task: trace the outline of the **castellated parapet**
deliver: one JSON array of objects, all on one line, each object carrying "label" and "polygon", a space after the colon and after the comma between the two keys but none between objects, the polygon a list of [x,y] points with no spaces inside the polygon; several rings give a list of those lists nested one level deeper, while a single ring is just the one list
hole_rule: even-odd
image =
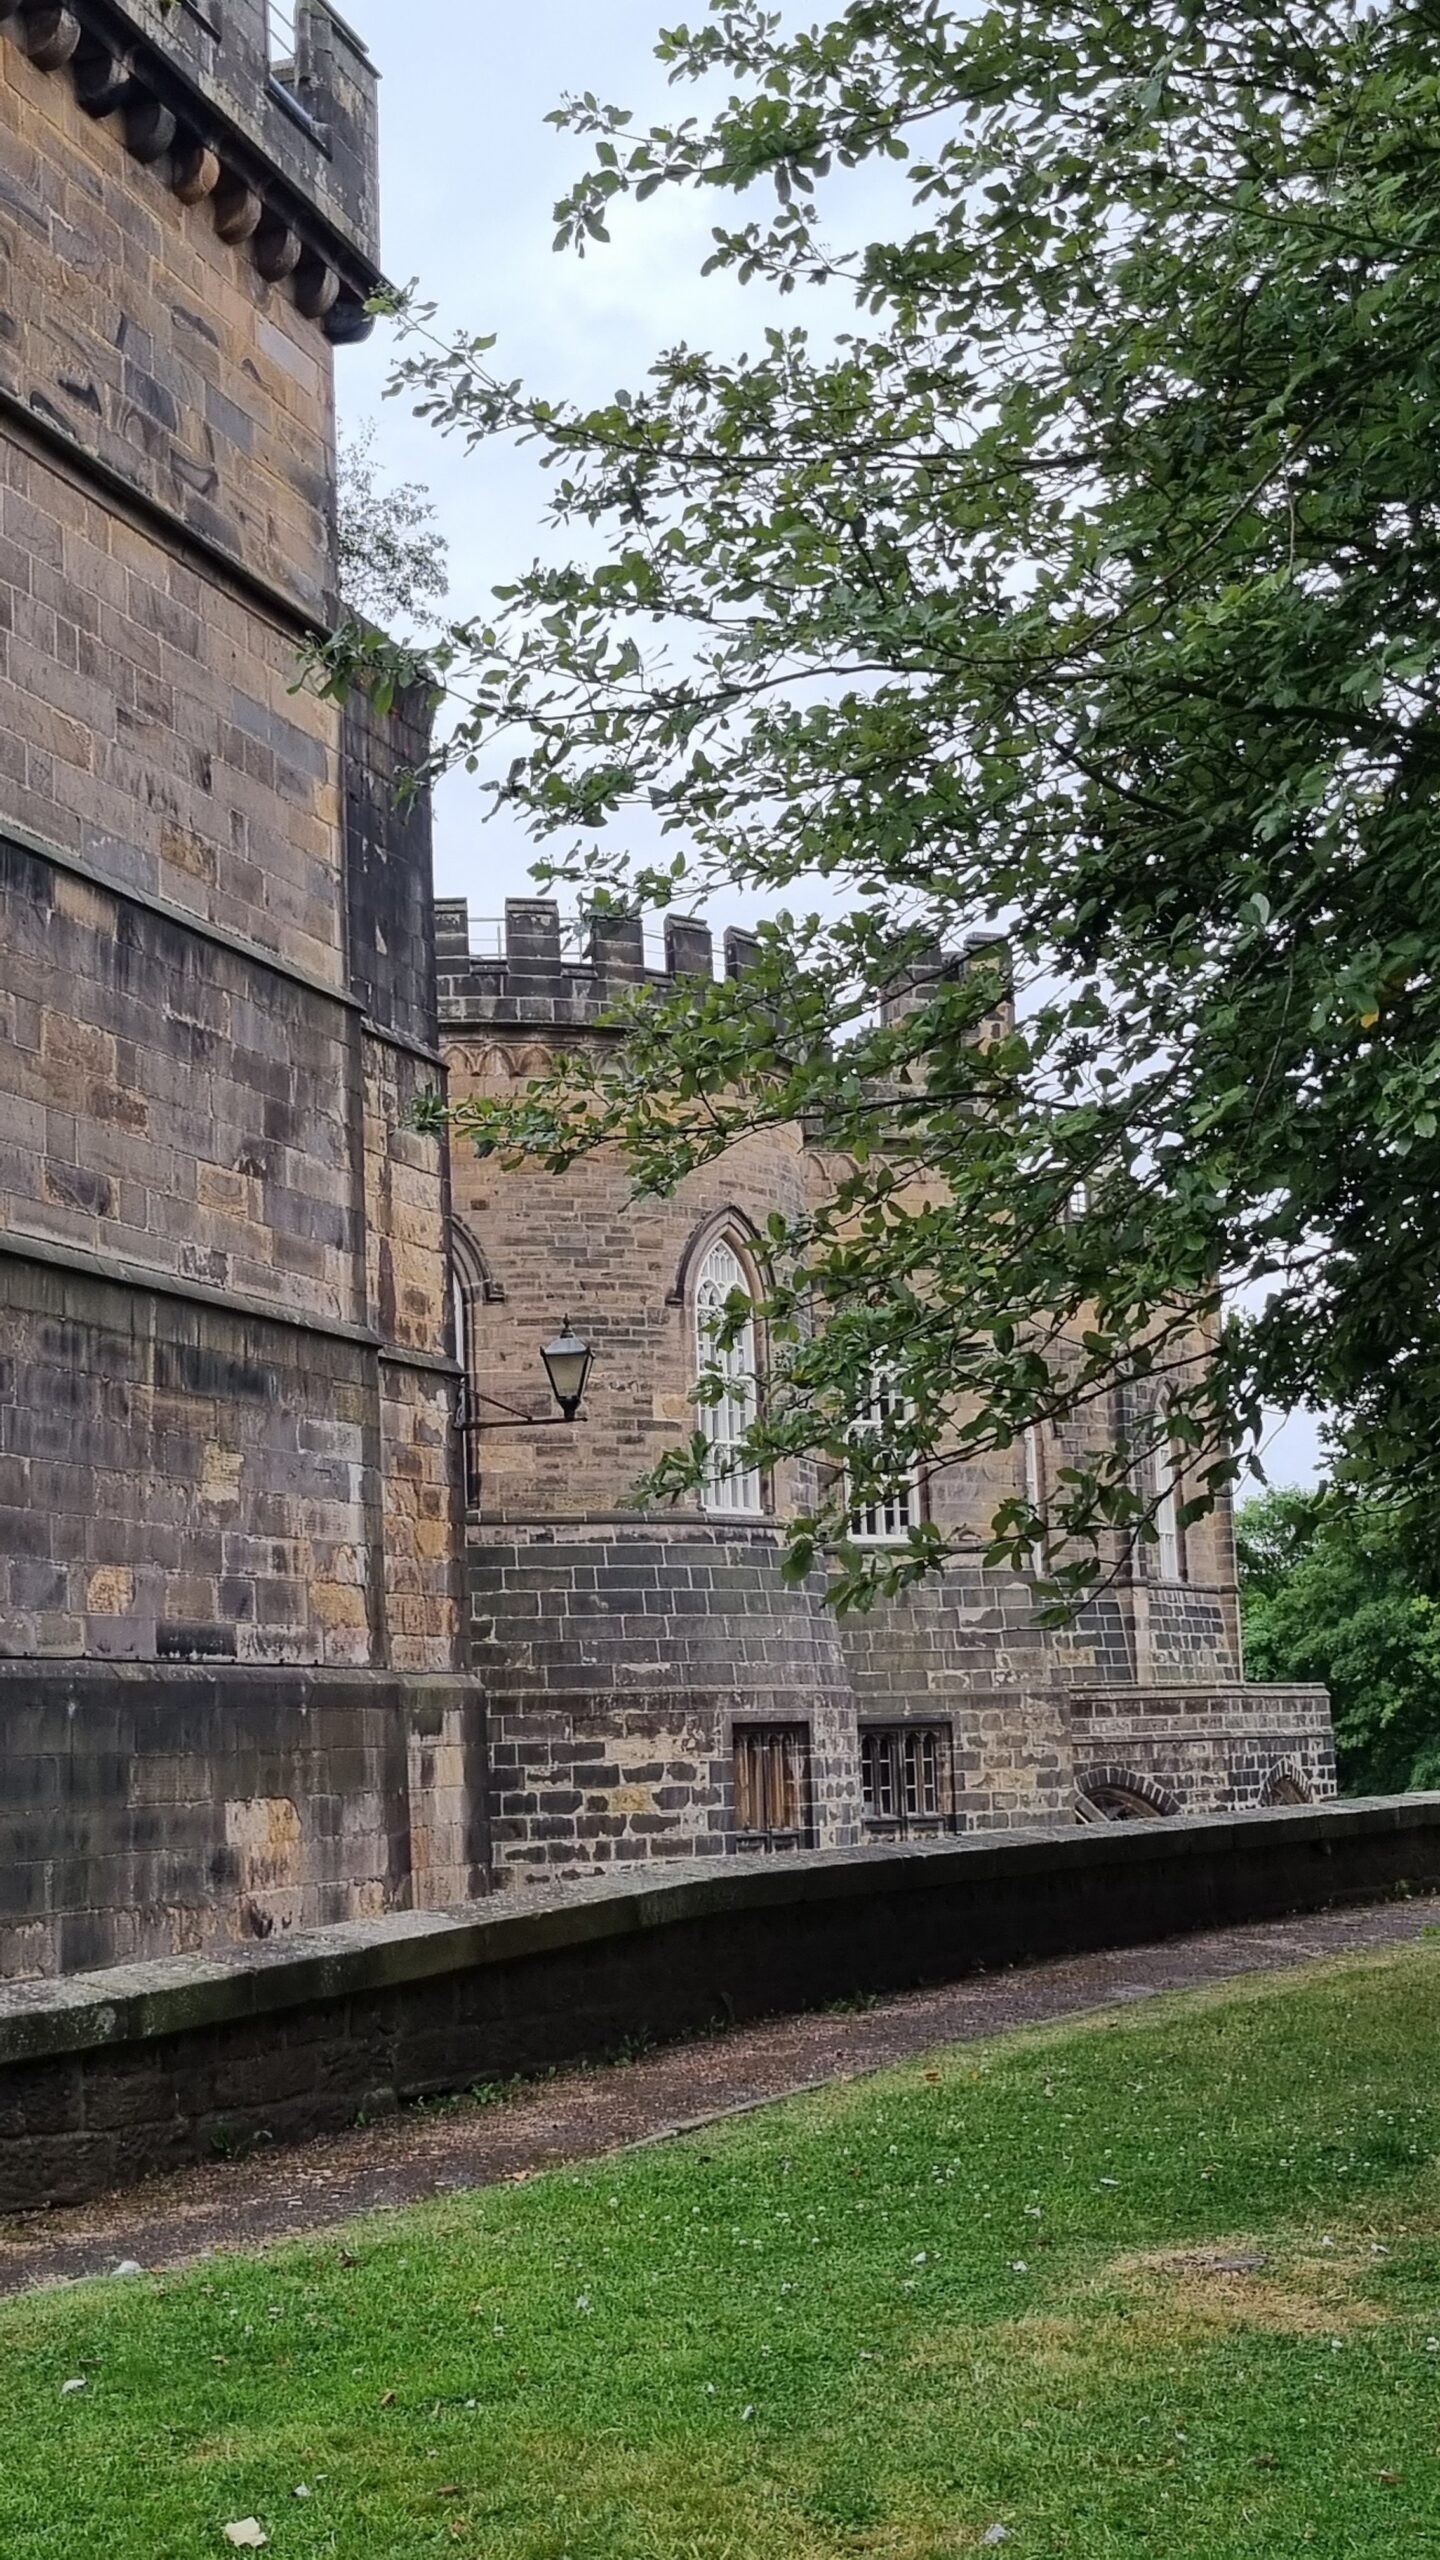
[{"label": "castellated parapet", "polygon": [[[500,921],[473,920],[467,899],[439,900],[435,907],[435,947],[440,1007],[446,1021],[597,1029],[620,998],[648,988],[663,994],[685,980],[713,983],[718,969],[727,981],[739,980],[759,957],[758,936],[729,927],[718,945],[712,928],[706,921],[667,914],[657,935],[639,916],[593,914],[583,919],[564,919],[557,900],[507,899]],[[910,959],[881,997],[881,1019],[895,1022],[923,1007],[939,982],[954,981],[977,959],[1003,954],[1004,947],[991,935],[975,935],[957,952],[933,943]]]},{"label": "castellated parapet", "polygon": [[[649,987],[661,993],[684,979],[714,980],[718,955],[712,928],[702,921],[666,916],[659,949],[640,918],[593,916],[582,925],[564,923],[558,903],[549,899],[507,900],[503,920],[492,928],[472,923],[468,900],[438,900],[435,911],[436,966],[441,1010],[446,1022],[596,1028],[619,998]],[[727,979],[741,976],[759,948],[755,936],[731,929],[724,936],[719,958]]]},{"label": "castellated parapet", "polygon": [[[1063,1633],[1041,1627],[1030,1577],[981,1567],[975,1554],[998,1504],[1021,1489],[1032,1463],[1055,1469],[1081,1450],[1078,1434],[923,1471],[897,1508],[970,1538],[972,1558],[861,1618],[837,1622],[817,1584],[798,1589],[781,1574],[783,1522],[816,1492],[804,1467],[740,1490],[647,1509],[636,1483],[702,1420],[693,1398],[707,1277],[760,1287],[758,1246],[772,1212],[800,1218],[830,1177],[803,1130],[753,1130],[663,1198],[637,1195],[617,1154],[599,1149],[560,1176],[451,1144],[469,1418],[469,1606],[474,1665],[490,1700],[493,1848],[500,1877],[540,1880],[653,1859],[720,1855],[763,1839],[778,1850],[1069,1820],[1078,1809],[1151,1813],[1254,1803],[1278,1787],[1320,1795],[1334,1788],[1327,1712],[1318,1694],[1253,1690],[1242,1683],[1231,1522],[1225,1513],[1189,1532],[1166,1582],[1135,1572],[1117,1555],[1112,1585]],[[626,993],[743,972],[755,939],[671,917],[658,948],[634,921],[585,930],[542,899],[509,902],[502,926],[473,924],[464,900],[436,907],[441,1031],[453,1096],[512,1096],[565,1053],[621,1038],[611,1010]],[[546,1403],[540,1353],[566,1316],[583,1328],[597,1355],[584,1413],[575,1424],[523,1424]],[[900,1019],[977,953],[920,952],[887,994],[886,1013]],[[879,1513],[857,1527],[883,1540],[903,1523]],[[763,1327],[752,1353],[763,1394]]]}]

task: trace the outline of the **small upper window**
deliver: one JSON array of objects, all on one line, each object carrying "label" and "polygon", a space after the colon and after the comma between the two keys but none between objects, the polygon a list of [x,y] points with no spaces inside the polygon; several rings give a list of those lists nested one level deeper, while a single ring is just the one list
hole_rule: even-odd
[{"label": "small upper window", "polygon": [[[852,1514],[851,1535],[859,1543],[903,1543],[920,1520],[920,1493],[918,1471],[913,1459],[903,1458],[898,1473],[878,1483],[865,1486],[862,1506]],[[855,1443],[873,1439],[883,1454],[886,1438],[895,1425],[907,1423],[912,1413],[909,1401],[892,1381],[879,1379],[852,1436]]]},{"label": "small upper window", "polygon": [[722,1378],[723,1390],[717,1400],[699,1405],[700,1426],[710,1446],[703,1500],[708,1513],[727,1516],[758,1516],[763,1508],[760,1473],[744,1464],[737,1452],[758,1417],[758,1361],[756,1328],[753,1311],[732,1334],[728,1326],[729,1309],[737,1293],[750,1300],[750,1281],[733,1247],[722,1238],[713,1245],[702,1266],[696,1290],[696,1346],[699,1371]]}]

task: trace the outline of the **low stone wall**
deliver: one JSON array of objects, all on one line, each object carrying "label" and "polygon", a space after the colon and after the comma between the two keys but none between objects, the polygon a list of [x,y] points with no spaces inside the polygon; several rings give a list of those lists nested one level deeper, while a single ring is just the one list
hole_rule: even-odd
[{"label": "low stone wall", "polygon": [[0,1992],[0,2212],[73,2201],[254,2139],[296,2140],[423,2096],[605,2053],[638,2033],[670,2039],[691,2029],[1035,1960],[1440,1886],[1440,1794],[1326,1807],[773,1859],[741,1858],[655,1882],[591,1885],[437,1915],[407,1914],[194,1960],[179,1959]]}]

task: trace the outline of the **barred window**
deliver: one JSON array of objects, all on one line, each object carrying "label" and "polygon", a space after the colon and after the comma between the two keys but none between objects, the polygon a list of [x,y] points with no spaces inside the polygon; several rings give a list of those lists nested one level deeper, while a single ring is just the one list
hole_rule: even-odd
[{"label": "barred window", "polygon": [[[919,1472],[913,1460],[907,1460],[900,1475],[867,1490],[862,1506],[851,1515],[851,1535],[858,1543],[903,1543],[921,1518]],[[851,1440],[858,1442],[872,1437],[881,1449],[891,1427],[910,1421],[912,1409],[908,1399],[890,1380],[878,1380],[861,1418],[854,1427]]]},{"label": "barred window", "polygon": [[785,1725],[736,1727],[734,1740],[735,1831],[773,1847],[800,1847],[808,1835],[810,1792],[810,1733],[808,1725]]},{"label": "barred window", "polygon": [[723,1238],[711,1248],[701,1270],[696,1292],[696,1345],[699,1371],[722,1376],[725,1388],[717,1401],[699,1406],[700,1426],[709,1444],[709,1460],[702,1498],[706,1511],[719,1516],[758,1516],[763,1509],[760,1473],[737,1459],[737,1453],[758,1415],[758,1363],[756,1329],[752,1314],[731,1340],[721,1340],[729,1304],[737,1290],[749,1298],[750,1282],[734,1248]]},{"label": "barred window", "polygon": [[953,1816],[953,1778],[950,1734],[946,1728],[903,1725],[865,1729],[861,1738],[862,1797],[866,1819],[871,1824],[905,1830],[947,1828]]}]

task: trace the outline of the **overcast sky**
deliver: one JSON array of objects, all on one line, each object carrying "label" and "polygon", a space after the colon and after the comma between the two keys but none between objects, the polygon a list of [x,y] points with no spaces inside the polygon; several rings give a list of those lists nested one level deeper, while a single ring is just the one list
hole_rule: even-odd
[{"label": "overcast sky", "polygon": [[[658,348],[680,342],[741,344],[768,316],[725,279],[698,281],[713,211],[667,192],[616,224],[614,242],[583,260],[553,253],[552,207],[581,163],[582,145],[544,122],[563,92],[594,91],[645,118],[688,109],[694,93],[670,91],[652,53],[656,26],[684,14],[672,0],[533,0],[529,7],[478,0],[344,0],[344,12],[370,47],[382,74],[382,197],[386,269],[398,283],[417,278],[424,298],[439,305],[441,326],[498,334],[495,365],[548,391],[598,398],[638,379]],[[394,353],[394,334],[382,326],[367,347],[338,355],[342,420],[353,428],[373,419],[384,472],[428,483],[452,549],[452,609],[477,611],[493,586],[541,548],[544,483],[531,462],[488,448],[471,457],[382,395]],[[506,896],[530,893],[531,848],[518,831],[482,822],[477,788],[460,777],[444,785],[438,816],[437,881],[442,894],[467,895],[475,916],[498,916]],[[1303,1417],[1280,1425],[1265,1462],[1275,1481],[1305,1481],[1315,1470],[1315,1431]]]},{"label": "overcast sky", "polygon": [[[744,325],[737,290],[724,279],[696,283],[714,214],[667,195],[616,227],[614,243],[585,260],[553,252],[553,205],[583,162],[583,145],[544,122],[564,91],[587,91],[659,115],[676,96],[653,59],[654,30],[667,14],[665,0],[538,0],[529,8],[477,0],[345,0],[345,10],[381,67],[384,253],[389,274],[439,306],[440,327],[499,334],[493,364],[538,388],[598,399],[639,378],[657,350],[685,338],[735,341]],[[396,336],[383,325],[367,347],[339,355],[341,419],[352,427],[373,418],[386,471],[429,483],[452,548],[452,609],[469,612],[540,546],[544,481],[531,461],[487,447],[472,457],[383,396]],[[506,894],[527,894],[531,849],[519,834],[480,824],[478,788],[458,780],[443,791],[436,864],[442,893],[468,895],[477,914],[499,914]]]}]

